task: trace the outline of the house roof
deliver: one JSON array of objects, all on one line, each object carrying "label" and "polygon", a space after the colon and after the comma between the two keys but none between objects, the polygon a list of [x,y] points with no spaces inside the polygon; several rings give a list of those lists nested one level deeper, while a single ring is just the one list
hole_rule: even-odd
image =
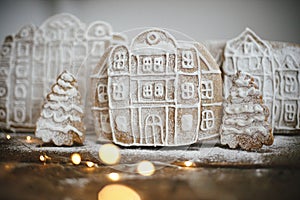
[{"label": "house roof", "polygon": [[227,41],[225,49],[225,56],[234,56],[232,55],[240,56],[247,55],[247,51],[246,53],[243,48],[246,43],[250,43],[253,44],[253,50],[250,54],[254,56],[259,55],[270,56],[271,54],[270,48],[269,44],[254,33],[255,32],[248,28],[246,28],[239,36],[231,40]]},{"label": "house roof", "polygon": [[147,30],[143,32],[138,35],[133,39],[130,47],[131,51],[136,52],[141,51],[139,50],[143,49],[142,51],[144,52],[146,48],[152,48],[157,50],[160,49],[164,51],[164,52],[168,51],[173,52],[175,51],[178,45],[174,37],[167,32],[163,30],[154,28],[154,29]]}]

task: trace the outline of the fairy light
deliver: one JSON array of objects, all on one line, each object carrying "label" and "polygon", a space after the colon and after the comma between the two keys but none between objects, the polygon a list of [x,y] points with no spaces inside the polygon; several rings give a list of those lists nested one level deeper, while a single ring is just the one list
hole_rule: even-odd
[{"label": "fairy light", "polygon": [[119,181],[120,179],[120,175],[117,173],[114,172],[107,175],[107,176],[110,180],[115,181]]},{"label": "fairy light", "polygon": [[42,155],[41,154],[39,158],[41,162],[45,162],[46,161],[46,157]]},{"label": "fairy light", "polygon": [[191,161],[185,161],[184,164],[187,168],[188,167],[194,166],[194,163]]},{"label": "fairy light", "polygon": [[10,140],[11,138],[11,137],[8,133],[6,136],[7,140]]},{"label": "fairy light", "polygon": [[80,154],[76,153],[73,153],[71,156],[71,160],[74,165],[79,165],[81,162],[81,158]]},{"label": "fairy light", "polygon": [[105,144],[101,146],[99,150],[99,156],[101,160],[104,164],[111,165],[117,164],[119,162],[120,158],[120,151],[118,147],[112,144]]},{"label": "fairy light", "polygon": [[41,155],[40,154],[39,160],[44,163],[46,163],[47,160],[51,160],[51,157],[50,157],[45,154]]},{"label": "fairy light", "polygon": [[31,136],[27,136],[26,139],[28,142],[31,140]]},{"label": "fairy light", "polygon": [[96,166],[95,165],[93,162],[89,161],[87,161],[86,164],[89,168]]},{"label": "fairy light", "polygon": [[151,163],[153,162],[147,161],[142,161],[138,163],[137,170],[138,173],[144,176],[152,176],[150,175],[154,174],[155,170],[155,166]]}]

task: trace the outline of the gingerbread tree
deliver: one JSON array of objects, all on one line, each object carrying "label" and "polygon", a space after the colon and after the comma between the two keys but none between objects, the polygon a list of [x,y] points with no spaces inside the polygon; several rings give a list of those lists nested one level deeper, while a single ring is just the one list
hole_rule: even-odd
[{"label": "gingerbread tree", "polygon": [[221,127],[221,144],[227,145],[231,148],[236,148],[239,146],[243,149],[248,150],[261,148],[263,144],[267,145],[271,145],[273,142],[273,136],[271,127],[267,121],[269,114],[269,110],[263,103],[262,95],[258,89],[258,86],[254,83],[254,79],[250,75],[240,72],[232,77],[232,86],[228,97],[224,103],[224,108],[223,123]]},{"label": "gingerbread tree", "polygon": [[43,106],[40,117],[37,122],[36,130],[35,135],[40,138],[46,143],[53,143],[58,146],[66,145],[70,146],[74,144],[72,143],[83,144],[85,136],[85,129],[83,121],[83,107],[81,102],[81,98],[80,94],[78,90],[77,82],[73,75],[68,72],[69,71],[65,71],[58,76],[56,83],[52,87],[51,92],[47,95],[46,100]]}]

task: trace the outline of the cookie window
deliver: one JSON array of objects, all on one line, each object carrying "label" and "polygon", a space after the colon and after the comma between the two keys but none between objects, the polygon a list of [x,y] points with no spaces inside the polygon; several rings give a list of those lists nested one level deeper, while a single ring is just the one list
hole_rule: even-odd
[{"label": "cookie window", "polygon": [[100,86],[99,84],[97,89],[98,93],[98,99],[100,103],[105,102],[107,102],[108,98],[107,93],[107,86],[105,85],[100,84]]},{"label": "cookie window", "polygon": [[126,57],[125,52],[116,52],[114,56],[114,69],[118,70],[122,70],[125,69],[125,61]]},{"label": "cookie window", "polygon": [[201,129],[203,130],[207,130],[213,128],[214,124],[214,114],[212,110],[205,110],[202,112],[202,116]]},{"label": "cookie window", "polygon": [[202,85],[201,89],[202,91],[201,90],[202,94],[202,99],[212,99],[213,97],[213,85],[212,81],[203,81],[201,85]]},{"label": "cookie window", "polygon": [[193,55],[191,51],[183,51],[182,54],[182,66],[183,68],[187,68],[189,69],[193,68],[194,64],[193,59]]},{"label": "cookie window", "polygon": [[181,95],[182,99],[190,99],[194,97],[194,87],[193,83],[183,83],[181,86]]},{"label": "cookie window", "polygon": [[116,100],[124,100],[125,96],[124,93],[125,93],[124,89],[124,85],[122,84],[113,84],[113,99]]}]

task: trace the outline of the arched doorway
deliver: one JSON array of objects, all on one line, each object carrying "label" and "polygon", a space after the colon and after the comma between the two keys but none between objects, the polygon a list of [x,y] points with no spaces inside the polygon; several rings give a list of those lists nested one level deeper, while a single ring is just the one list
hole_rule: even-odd
[{"label": "arched doorway", "polygon": [[[161,117],[158,115],[152,114],[147,117],[145,121],[145,140],[147,144],[148,144],[152,142],[154,143],[152,144],[156,144],[157,142],[163,144],[163,129]],[[159,141],[159,136],[161,136],[161,141]]]}]

